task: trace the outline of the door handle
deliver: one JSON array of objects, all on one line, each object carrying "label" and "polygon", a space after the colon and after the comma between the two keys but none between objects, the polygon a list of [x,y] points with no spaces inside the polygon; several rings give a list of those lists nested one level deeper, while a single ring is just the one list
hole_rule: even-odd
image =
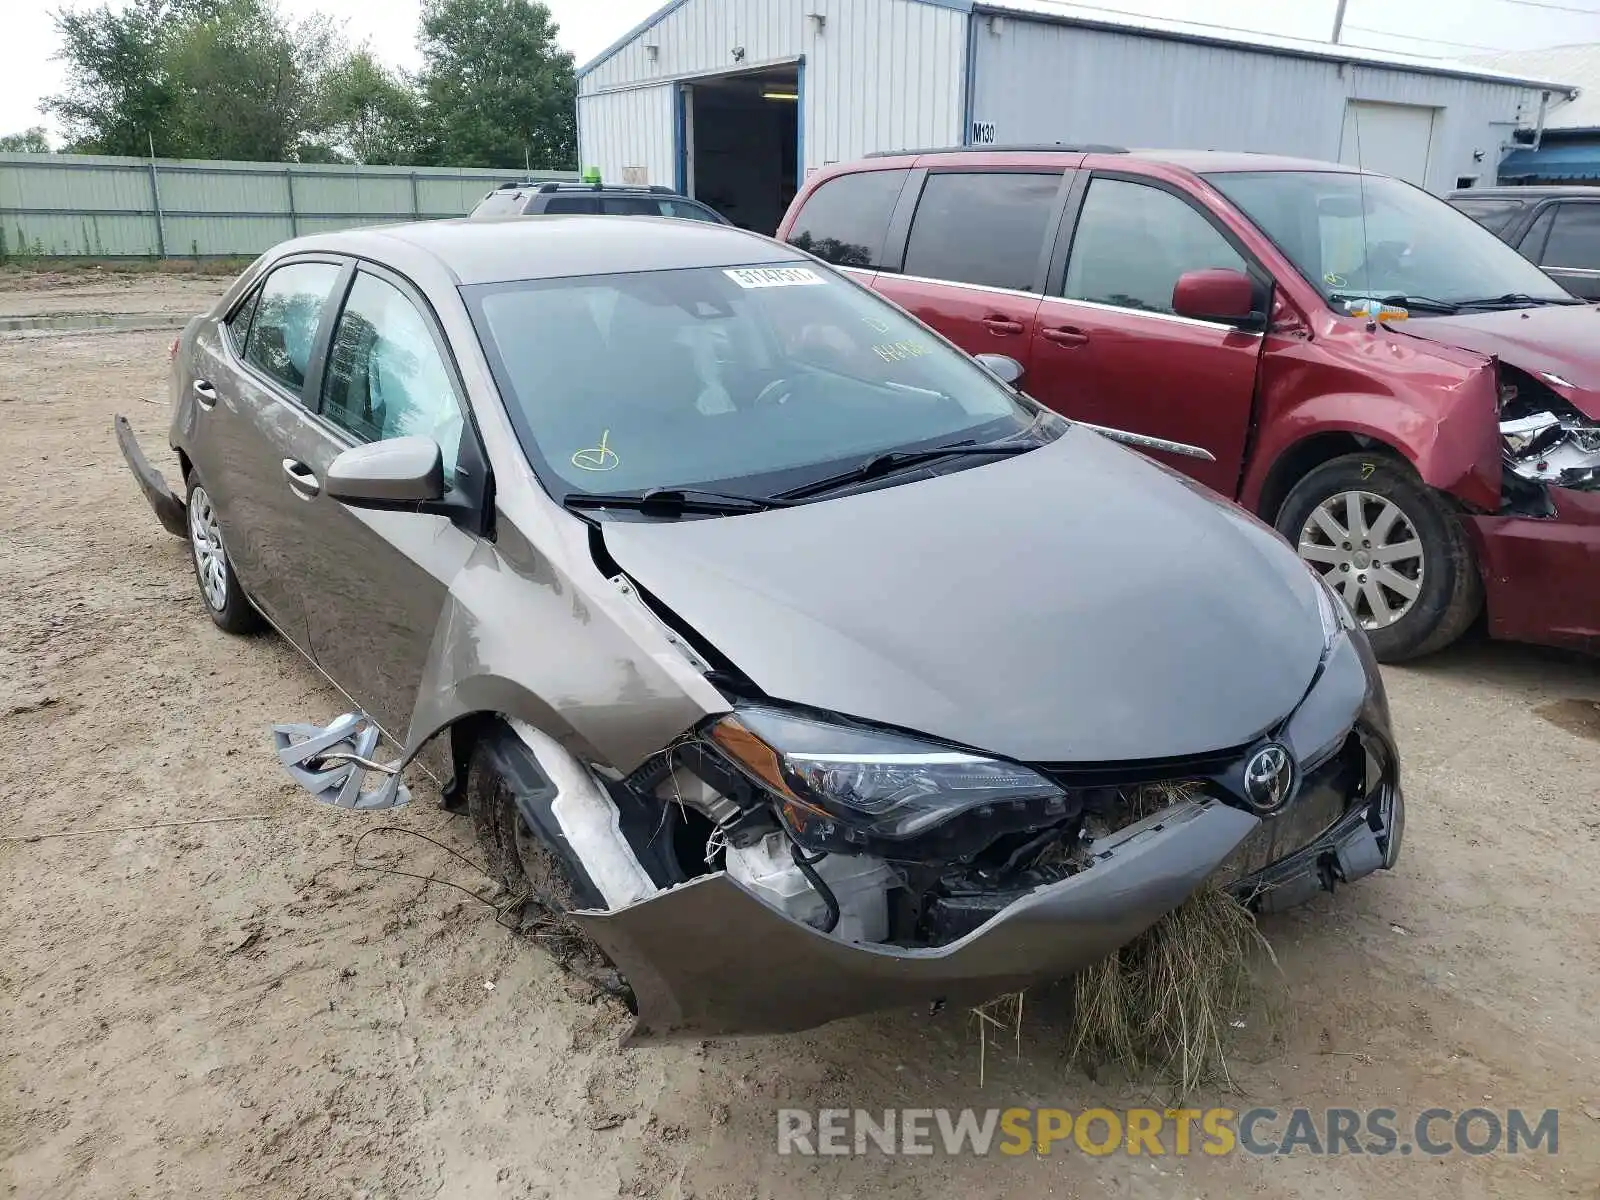
[{"label": "door handle", "polygon": [[1053,343],[1066,347],[1079,347],[1089,342],[1089,336],[1081,330],[1074,327],[1053,327],[1042,330],[1042,336]]},{"label": "door handle", "polygon": [[984,318],[982,322],[991,334],[999,336],[1015,336],[1023,334],[1026,329],[1022,323],[1000,315],[992,315]]},{"label": "door handle", "polygon": [[282,468],[291,489],[301,498],[308,501],[316,497],[320,491],[320,483],[307,465],[297,460],[285,458],[282,462]]},{"label": "door handle", "polygon": [[216,389],[207,381],[203,379],[195,379],[192,385],[192,389],[201,408],[209,411],[214,408],[219,398]]}]

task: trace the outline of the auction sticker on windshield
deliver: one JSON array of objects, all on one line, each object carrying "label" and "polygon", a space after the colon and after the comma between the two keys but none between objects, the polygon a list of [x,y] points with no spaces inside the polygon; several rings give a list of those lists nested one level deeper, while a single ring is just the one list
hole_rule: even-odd
[{"label": "auction sticker on windshield", "polygon": [[818,285],[825,283],[824,279],[812,270],[802,267],[787,267],[783,268],[746,268],[725,270],[724,274],[742,288],[751,289],[778,287]]}]

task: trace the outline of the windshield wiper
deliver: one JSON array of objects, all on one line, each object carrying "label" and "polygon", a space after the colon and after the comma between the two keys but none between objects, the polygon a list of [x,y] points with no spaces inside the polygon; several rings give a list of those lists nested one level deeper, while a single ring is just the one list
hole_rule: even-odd
[{"label": "windshield wiper", "polygon": [[691,513],[707,515],[738,515],[791,506],[783,497],[765,498],[691,488],[655,487],[640,493],[570,493],[562,501],[564,507],[571,509],[598,509],[609,508],[630,509],[648,515],[667,517],[679,517]]},{"label": "windshield wiper", "polygon": [[795,500],[812,497],[846,486],[882,477],[904,469],[951,457],[978,456],[1000,457],[1016,455],[1040,448],[1040,442],[1014,442],[979,445],[969,441],[918,451],[893,451],[880,454],[853,468],[778,494],[778,500]]},{"label": "windshield wiper", "polygon": [[1519,292],[1513,292],[1494,297],[1486,297],[1457,301],[1457,307],[1461,309],[1490,309],[1504,307],[1536,305],[1554,305],[1567,306],[1584,304],[1584,301],[1575,297],[1541,297]]},{"label": "windshield wiper", "polygon": [[1331,293],[1329,299],[1335,302],[1363,301],[1372,302],[1385,306],[1392,306],[1444,314],[1456,313],[1462,305],[1455,302],[1449,302],[1419,295],[1394,294],[1375,297],[1362,294],[1340,293]]}]

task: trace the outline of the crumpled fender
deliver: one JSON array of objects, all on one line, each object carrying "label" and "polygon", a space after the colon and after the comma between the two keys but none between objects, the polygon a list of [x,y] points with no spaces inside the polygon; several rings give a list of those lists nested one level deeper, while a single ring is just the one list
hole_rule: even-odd
[{"label": "crumpled fender", "polygon": [[410,762],[432,737],[463,717],[487,712],[523,721],[551,736],[579,758],[629,772],[709,715],[728,711],[727,702],[670,642],[650,613],[598,573],[579,528],[563,538],[556,528],[535,547],[505,520],[496,541],[480,540],[450,580],[446,600],[433,635],[404,742],[404,762]]},{"label": "crumpled fender", "polygon": [[723,873],[705,876],[614,911],[587,911],[571,914],[629,981],[638,1005],[632,1042],[799,1031],[847,1016],[937,1000],[970,1005],[1036,984],[1065,978],[1103,958],[1148,928],[1192,893],[1260,823],[1258,817],[1215,801],[1182,801],[1095,844],[1096,865],[1060,883],[1034,890],[964,938],[933,949],[846,943],[816,930],[767,905]]},{"label": "crumpled fender", "polygon": [[1386,391],[1344,390],[1354,380],[1349,371],[1319,362],[1309,345],[1270,351],[1259,440],[1254,448],[1241,492],[1241,502],[1253,511],[1259,508],[1263,487],[1275,463],[1297,443],[1319,434],[1343,432],[1371,438],[1394,448],[1410,462],[1425,483],[1479,509],[1492,512],[1501,506],[1500,441],[1498,427],[1498,384],[1494,359],[1431,345],[1424,351],[1414,341],[1393,336],[1375,342],[1370,352],[1384,354],[1384,361],[1373,365],[1374,375],[1359,380],[1363,386],[1393,385]]}]

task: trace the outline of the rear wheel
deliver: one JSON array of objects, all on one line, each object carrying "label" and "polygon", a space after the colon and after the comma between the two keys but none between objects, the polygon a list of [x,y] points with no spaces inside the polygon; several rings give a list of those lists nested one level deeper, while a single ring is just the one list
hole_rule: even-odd
[{"label": "rear wheel", "polygon": [[1457,640],[1477,616],[1482,604],[1482,587],[1471,547],[1454,509],[1444,497],[1424,484],[1405,463],[1383,455],[1354,454],[1334,459],[1313,470],[1292,489],[1275,524],[1304,560],[1338,592],[1367,633],[1376,656],[1383,661],[1401,661],[1435,652]]},{"label": "rear wheel", "polygon": [[186,507],[189,539],[195,574],[203,602],[214,623],[226,632],[242,635],[258,631],[265,624],[246,596],[236,577],[226,550],[214,505],[206,489],[191,474]]}]

